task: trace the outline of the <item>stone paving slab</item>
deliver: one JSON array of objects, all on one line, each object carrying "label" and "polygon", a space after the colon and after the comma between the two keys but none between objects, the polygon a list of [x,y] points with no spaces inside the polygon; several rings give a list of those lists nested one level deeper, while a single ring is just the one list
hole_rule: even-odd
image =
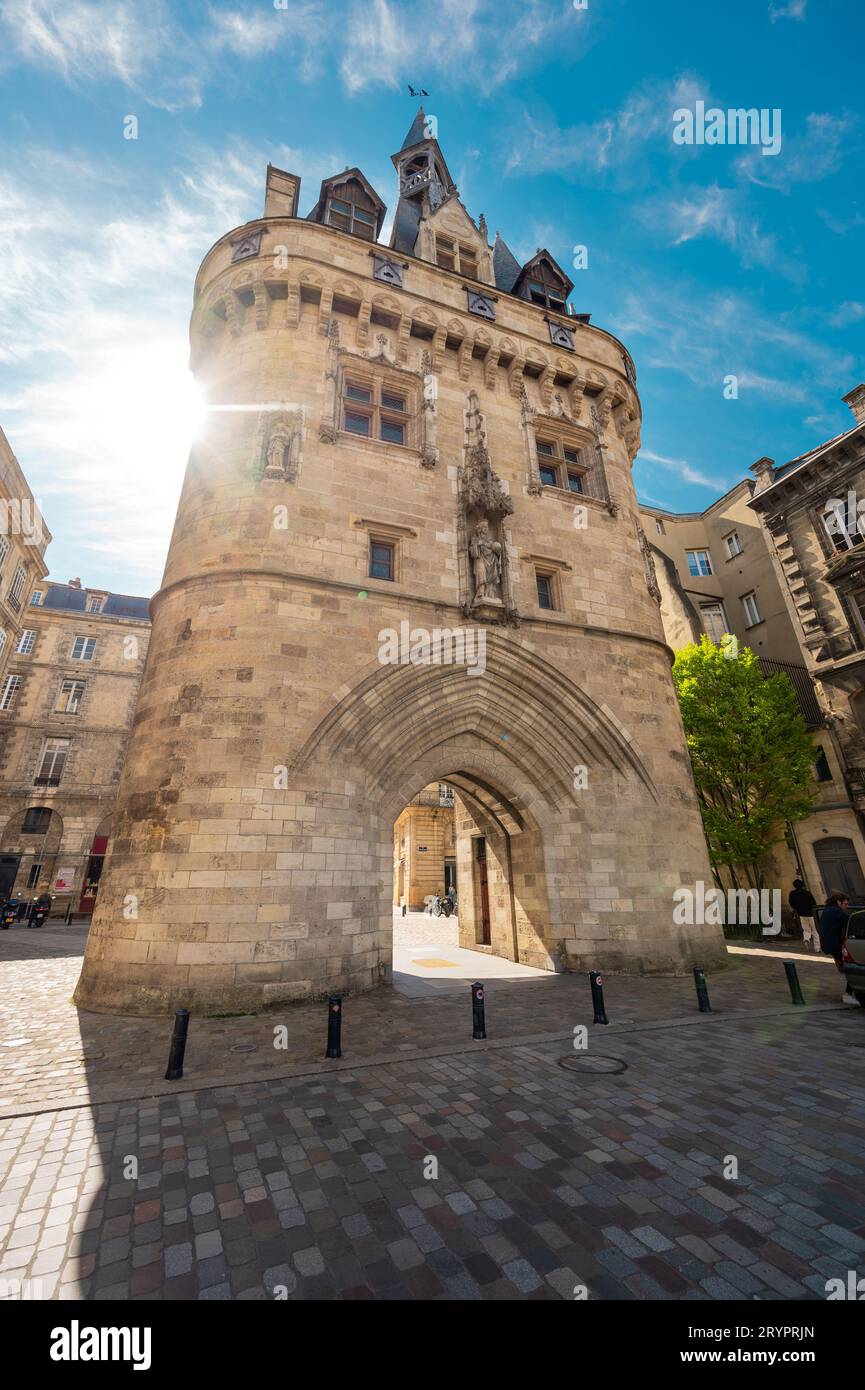
[{"label": "stone paving slab", "polygon": [[[0,1121],[0,1274],[9,1297],[19,1296],[22,1279],[30,1296],[67,1299],[252,1299],[571,1300],[583,1285],[590,1299],[809,1300],[825,1298],[827,1280],[865,1269],[863,1010],[792,1009],[757,1018],[730,1011],[705,1025],[592,1031],[583,1054],[562,1043],[501,1042],[497,1048],[426,1060],[401,1060],[299,1080],[280,1079]],[[578,1056],[624,1064],[619,1074],[574,1074],[559,1063]]]},{"label": "stone paving slab", "polygon": [[[94,1014],[77,1010],[71,1001],[86,933],[79,927],[12,932],[0,936],[0,1115],[164,1094],[177,1086],[164,1080],[172,1020]],[[184,1078],[189,1085],[213,1086],[309,1072],[322,1066],[326,1027],[323,1004],[301,1004],[260,1015],[230,1018],[192,1018]],[[456,992],[423,999],[408,998],[388,986],[345,1001],[343,1064],[435,1055],[471,1043],[471,1014],[468,982]],[[583,975],[546,975],[516,983],[491,978],[487,985],[487,1030],[490,1040],[560,1036],[593,1019],[588,984]],[[607,976],[607,1011],[615,1026],[694,1018],[696,1010],[693,980],[684,978]],[[792,1008],[780,959],[746,953],[730,955],[730,967],[709,980],[713,1006],[718,1013]],[[831,961],[819,958],[798,963],[805,997],[814,1004],[838,1003],[843,985]]]}]

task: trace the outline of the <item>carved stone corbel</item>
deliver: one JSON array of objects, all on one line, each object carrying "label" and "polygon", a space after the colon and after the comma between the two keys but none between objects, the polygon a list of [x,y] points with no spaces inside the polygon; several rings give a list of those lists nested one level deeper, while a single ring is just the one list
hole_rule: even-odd
[{"label": "carved stone corbel", "polygon": [[397,362],[401,365],[405,365],[408,358],[410,333],[411,327],[411,319],[409,315],[403,314],[399,326],[397,342]]},{"label": "carved stone corbel", "polygon": [[333,299],[333,289],[323,287],[319,304],[319,331],[324,336],[328,336],[331,318]]},{"label": "carved stone corbel", "polygon": [[586,378],[582,372],[577,372],[569,391],[570,408],[574,419],[577,423],[581,421],[585,397]]},{"label": "carved stone corbel", "polygon": [[541,399],[545,412],[551,412],[554,384],[555,372],[552,366],[547,366],[543,371],[539,379],[539,388]]},{"label": "carved stone corbel", "polygon": [[508,371],[508,382],[510,391],[514,396],[519,397],[520,393],[520,388],[523,384],[525,361],[524,356],[515,356]]},{"label": "carved stone corbel", "polygon": [[359,350],[363,350],[367,347],[371,316],[372,305],[370,300],[365,299],[361,303],[357,320],[356,335],[356,345]]},{"label": "carved stone corbel", "polygon": [[226,319],[230,333],[235,337],[240,335],[243,328],[244,312],[242,303],[235,290],[229,290],[225,297]]},{"label": "carved stone corbel", "polygon": [[265,329],[268,325],[268,295],[263,283],[258,282],[253,285],[255,312],[255,322],[257,330]]},{"label": "carved stone corbel", "polygon": [[286,317],[286,326],[293,328],[298,328],[300,317],[300,287],[298,282],[289,282],[287,288]]},{"label": "carved stone corbel", "polygon": [[460,345],[458,352],[458,372],[459,378],[463,381],[468,381],[470,374],[470,370],[472,355],[473,340],[464,338]]},{"label": "carved stone corbel", "polygon": [[335,318],[330,320],[326,356],[325,381],[325,403],[319,428],[319,438],[322,442],[331,443],[336,442],[338,431],[338,411],[339,407],[338,394],[339,364],[339,324]]},{"label": "carved stone corbel", "polygon": [[488,350],[484,362],[484,381],[486,388],[493,391],[496,381],[498,364],[500,355],[500,348],[496,346],[491,346]]},{"label": "carved stone corbel", "polygon": [[433,372],[436,376],[441,372],[447,335],[445,327],[439,327],[435,332],[432,339],[432,354]]}]

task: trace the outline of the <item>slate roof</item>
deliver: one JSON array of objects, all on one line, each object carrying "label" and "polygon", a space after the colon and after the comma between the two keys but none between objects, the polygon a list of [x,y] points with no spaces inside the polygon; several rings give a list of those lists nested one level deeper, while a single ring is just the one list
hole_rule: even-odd
[{"label": "slate roof", "polygon": [[521,266],[497,231],[493,253],[493,265],[495,282],[497,287],[507,293],[511,292],[521,271]]},{"label": "slate roof", "polygon": [[[46,585],[43,603],[39,606],[55,610],[86,613],[87,609],[88,590],[50,581]],[[149,620],[149,598],[109,593],[101,611],[108,616],[126,617],[145,621]]]}]

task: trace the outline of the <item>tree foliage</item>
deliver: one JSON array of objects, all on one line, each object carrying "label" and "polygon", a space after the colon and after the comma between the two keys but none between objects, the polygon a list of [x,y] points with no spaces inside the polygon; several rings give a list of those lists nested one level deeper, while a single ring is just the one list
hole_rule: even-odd
[{"label": "tree foliage", "polygon": [[719,647],[705,635],[699,644],[690,644],[677,653],[673,670],[710,856],[716,873],[720,865],[743,868],[757,887],[762,885],[764,863],[771,848],[783,838],[785,825],[808,816],[815,798],[814,750],[790,681],[782,672],[764,679],[754,652],[729,640]]}]

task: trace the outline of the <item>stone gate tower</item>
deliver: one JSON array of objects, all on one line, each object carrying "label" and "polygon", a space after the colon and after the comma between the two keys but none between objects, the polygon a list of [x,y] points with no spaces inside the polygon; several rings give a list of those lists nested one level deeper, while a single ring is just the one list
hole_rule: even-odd
[{"label": "stone gate tower", "polygon": [[357,167],[324,180],[312,212],[298,217],[299,178],[269,167],[264,216],[226,235],[207,253],[197,278],[191,328],[193,370],[207,391],[210,421],[189,460],[162,586],[152,602],[153,633],[119,798],[117,822],[76,998],[81,1007],[107,1011],[245,1010],[337,989],[366,989],[386,977],[390,959],[394,820],[421,788],[441,780],[458,796],[460,919],[497,915],[510,956],[551,969],[677,970],[717,960],[723,949],[718,928],[673,926],[673,889],[711,878],[659,613],[656,583],[630,476],[642,419],[632,360],[619,341],[567,306],[572,281],[543,248],[524,265],[462,205],[429,120],[419,112],[395,161],[400,191],[389,246],[378,241],[386,206]]}]

